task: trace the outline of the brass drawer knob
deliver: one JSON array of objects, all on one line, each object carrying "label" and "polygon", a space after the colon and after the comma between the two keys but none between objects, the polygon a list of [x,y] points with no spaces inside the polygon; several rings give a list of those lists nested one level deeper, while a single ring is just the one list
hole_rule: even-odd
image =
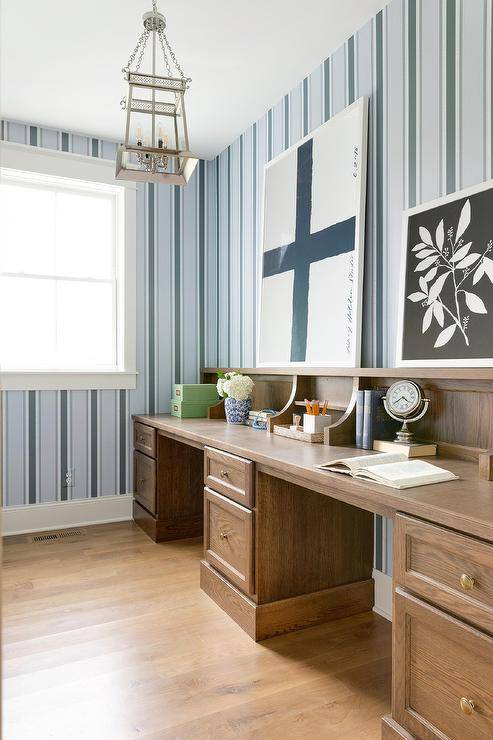
[{"label": "brass drawer knob", "polygon": [[460,708],[463,713],[468,716],[472,715],[475,709],[475,705],[473,701],[463,696],[460,700]]},{"label": "brass drawer knob", "polygon": [[222,531],[221,530],[219,534],[220,538],[221,539],[228,539],[228,534]]},{"label": "brass drawer knob", "polygon": [[473,577],[466,574],[462,574],[460,578],[460,585],[463,590],[470,590],[474,587],[475,583],[475,579]]},{"label": "brass drawer knob", "polygon": [[227,470],[221,470],[220,473],[221,477],[228,478],[229,475]]}]

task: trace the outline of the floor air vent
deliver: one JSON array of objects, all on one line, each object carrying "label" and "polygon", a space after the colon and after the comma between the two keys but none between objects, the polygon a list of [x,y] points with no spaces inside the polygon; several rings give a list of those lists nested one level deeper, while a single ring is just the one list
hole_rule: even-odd
[{"label": "floor air vent", "polygon": [[73,529],[71,530],[62,530],[55,532],[50,532],[33,535],[30,538],[32,543],[51,542],[77,536],[82,536],[86,534],[86,530],[82,529]]}]

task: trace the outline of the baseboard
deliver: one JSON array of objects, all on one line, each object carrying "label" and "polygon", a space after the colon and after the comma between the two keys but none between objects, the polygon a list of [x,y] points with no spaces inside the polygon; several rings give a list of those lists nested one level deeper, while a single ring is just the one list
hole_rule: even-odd
[{"label": "baseboard", "polygon": [[5,536],[65,528],[130,520],[132,519],[132,510],[133,494],[123,494],[89,499],[20,506],[4,507],[2,511],[2,534]]},{"label": "baseboard", "polygon": [[372,574],[375,584],[375,603],[373,609],[376,613],[392,622],[392,577],[374,569]]},{"label": "baseboard", "polygon": [[370,611],[373,600],[373,580],[355,582],[308,594],[304,594],[260,605],[255,603],[206,562],[201,560],[200,583],[202,590],[214,601],[255,641],[261,641],[278,635],[312,626],[336,619]]}]

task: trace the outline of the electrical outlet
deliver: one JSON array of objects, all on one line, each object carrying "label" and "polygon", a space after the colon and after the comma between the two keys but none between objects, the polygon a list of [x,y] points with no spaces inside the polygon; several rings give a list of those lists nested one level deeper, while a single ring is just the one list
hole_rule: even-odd
[{"label": "electrical outlet", "polygon": [[65,487],[73,487],[75,484],[74,479],[75,469],[69,469],[66,471],[65,478]]}]

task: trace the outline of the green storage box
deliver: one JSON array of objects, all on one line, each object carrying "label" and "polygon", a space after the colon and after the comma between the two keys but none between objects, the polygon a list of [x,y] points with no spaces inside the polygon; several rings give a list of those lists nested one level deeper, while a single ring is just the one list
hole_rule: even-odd
[{"label": "green storage box", "polygon": [[207,414],[208,408],[216,403],[216,400],[196,402],[188,401],[184,401],[174,398],[171,401],[171,415],[182,418],[206,418]]},{"label": "green storage box", "polygon": [[180,400],[183,402],[206,403],[211,406],[214,403],[219,402],[220,398],[217,392],[216,385],[214,384],[175,384],[173,395],[175,400]]}]

